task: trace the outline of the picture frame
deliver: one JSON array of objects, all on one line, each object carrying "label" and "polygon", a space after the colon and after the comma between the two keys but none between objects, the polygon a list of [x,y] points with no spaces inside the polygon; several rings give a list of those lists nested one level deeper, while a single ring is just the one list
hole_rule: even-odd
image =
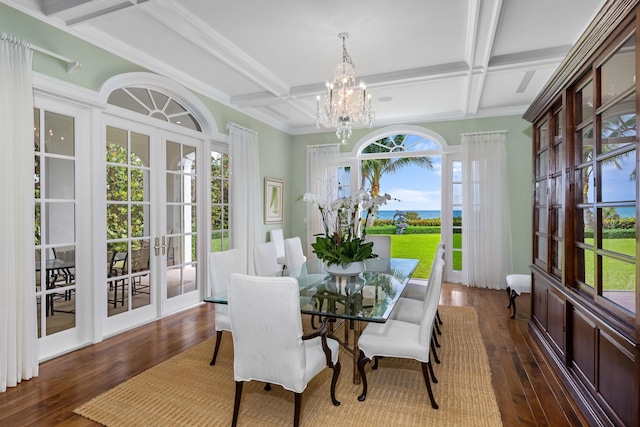
[{"label": "picture frame", "polygon": [[267,224],[282,223],[284,220],[284,181],[277,179],[269,178],[265,178],[264,183],[264,223]]}]

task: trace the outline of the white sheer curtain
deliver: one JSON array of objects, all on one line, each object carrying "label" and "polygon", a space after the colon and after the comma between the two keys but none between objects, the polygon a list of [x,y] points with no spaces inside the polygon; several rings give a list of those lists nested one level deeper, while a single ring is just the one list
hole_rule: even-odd
[{"label": "white sheer curtain", "polygon": [[252,130],[230,123],[227,127],[229,131],[230,152],[231,194],[230,202],[232,211],[230,228],[232,235],[232,247],[240,249],[246,271],[252,274],[254,270],[253,261],[253,248],[260,240],[262,210],[260,201],[262,188],[260,177],[259,160],[258,134]]},{"label": "white sheer curtain", "polygon": [[0,40],[0,149],[3,153],[0,157],[0,234],[0,269],[3,275],[0,285],[0,392],[4,392],[7,388],[38,375],[38,353],[35,287],[34,210],[34,146],[34,123],[32,81],[32,53],[28,45],[9,35],[6,40]]},{"label": "white sheer curtain", "polygon": [[[318,195],[324,200],[330,195],[336,195],[337,191],[338,178],[337,171],[339,151],[339,146],[335,144],[307,146],[307,180],[306,184],[307,192]],[[307,209],[307,257],[310,259],[315,257],[311,244],[315,242],[314,235],[324,232],[321,216],[317,208],[308,204]]]},{"label": "white sheer curtain", "polygon": [[512,243],[510,213],[508,197],[508,184],[505,131],[462,135],[463,183],[462,211],[463,223],[463,283],[470,286],[498,289],[506,287],[506,275],[512,273]]}]

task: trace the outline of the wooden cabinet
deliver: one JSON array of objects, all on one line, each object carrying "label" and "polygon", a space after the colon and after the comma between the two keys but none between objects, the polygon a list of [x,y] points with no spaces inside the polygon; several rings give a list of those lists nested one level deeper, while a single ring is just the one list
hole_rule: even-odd
[{"label": "wooden cabinet", "polygon": [[589,420],[596,425],[640,426],[640,366],[638,362],[640,335],[638,312],[640,308],[639,264],[637,259],[640,242],[637,226],[640,185],[637,175],[640,159],[638,111],[640,107],[639,87],[640,57],[637,40],[640,23],[640,1],[611,0],[607,2],[524,116],[533,123],[533,193],[532,304],[530,328],[554,368]]}]

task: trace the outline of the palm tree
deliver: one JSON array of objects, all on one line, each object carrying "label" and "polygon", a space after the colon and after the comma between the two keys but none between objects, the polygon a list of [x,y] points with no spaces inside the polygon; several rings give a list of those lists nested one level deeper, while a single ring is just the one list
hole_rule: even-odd
[{"label": "palm tree", "polygon": [[[371,195],[376,196],[379,194],[381,177],[385,174],[392,174],[407,166],[419,166],[433,171],[433,160],[429,157],[403,157],[399,158],[364,159],[361,163],[361,171],[362,179],[361,186],[365,188],[367,181],[370,185]],[[388,137],[378,140],[371,144],[363,150],[363,154],[382,153],[388,153],[394,151],[394,147],[401,147],[408,135],[402,134]]]},{"label": "palm tree", "polygon": [[[628,144],[635,142],[636,128],[636,114],[620,114],[622,115],[610,117],[602,123],[601,135],[607,142],[602,144],[601,148],[602,154],[605,154],[621,145]],[[582,197],[582,202],[586,204],[589,203],[588,196],[593,166],[588,166],[583,170]],[[612,165],[620,171],[622,168],[618,160],[629,156],[629,151],[620,155],[612,157],[602,162],[603,165]],[[583,161],[590,163],[593,161],[594,151],[593,143],[583,145]],[[584,222],[585,228],[594,228],[594,223],[593,214],[587,209],[584,215]],[[636,177],[636,170],[634,169],[630,175],[630,181],[635,181]],[[584,137],[590,138],[593,142],[593,129]]]}]

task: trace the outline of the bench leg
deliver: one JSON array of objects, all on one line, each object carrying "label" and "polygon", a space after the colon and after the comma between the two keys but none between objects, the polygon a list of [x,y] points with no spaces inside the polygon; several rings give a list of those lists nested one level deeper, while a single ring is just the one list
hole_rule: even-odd
[{"label": "bench leg", "polygon": [[508,307],[513,309],[511,317],[511,319],[514,319],[516,315],[516,307],[515,300],[518,295],[514,290],[511,290],[510,292],[509,299],[509,303]]}]

